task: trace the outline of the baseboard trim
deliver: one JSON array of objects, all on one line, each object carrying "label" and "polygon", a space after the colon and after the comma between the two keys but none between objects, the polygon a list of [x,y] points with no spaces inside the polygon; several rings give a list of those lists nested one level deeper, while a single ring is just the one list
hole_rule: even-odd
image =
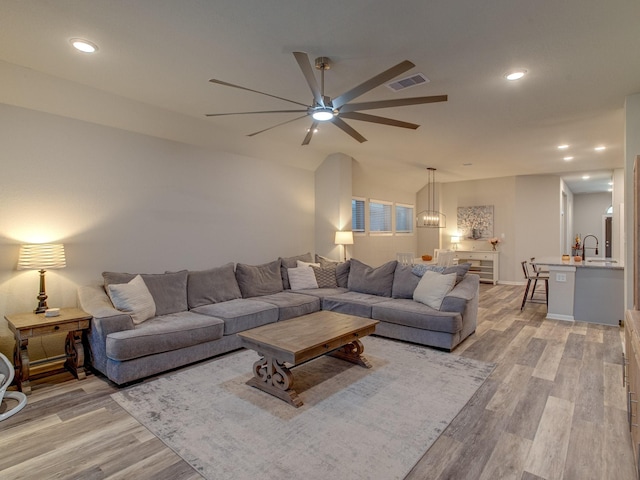
[{"label": "baseboard trim", "polygon": [[573,315],[550,314],[549,314],[549,312],[546,317],[546,319],[557,320],[574,322],[575,320],[573,316]]}]

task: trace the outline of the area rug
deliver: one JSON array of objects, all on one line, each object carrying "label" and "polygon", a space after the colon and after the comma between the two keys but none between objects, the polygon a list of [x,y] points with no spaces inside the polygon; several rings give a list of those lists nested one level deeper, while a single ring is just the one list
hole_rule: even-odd
[{"label": "area rug", "polygon": [[493,365],[418,346],[375,337],[365,337],[365,354],[372,366],[371,370],[331,357],[321,357],[294,368],[295,386],[304,404],[299,409],[244,383],[251,377],[252,363],[260,358],[255,352],[243,350],[111,394],[118,403],[207,479],[324,479],[328,478],[403,479],[474,394],[493,370]]}]

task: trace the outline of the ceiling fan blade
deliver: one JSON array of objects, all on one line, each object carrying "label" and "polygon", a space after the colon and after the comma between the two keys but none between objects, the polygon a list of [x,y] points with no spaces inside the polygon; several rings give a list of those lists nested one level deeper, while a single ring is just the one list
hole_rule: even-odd
[{"label": "ceiling fan blade", "polygon": [[319,87],[312,68],[307,54],[303,52],[293,52],[293,54],[306,80],[313,95],[314,100],[317,105],[324,106],[324,101]]},{"label": "ceiling fan blade", "polygon": [[377,101],[349,104],[345,105],[340,109],[340,113],[352,112],[361,110],[365,110],[403,106],[430,103],[442,102],[447,101],[448,97],[447,95],[441,95],[435,96],[418,97],[399,99]]},{"label": "ceiling fan blade", "polygon": [[303,106],[308,107],[308,105],[292,100],[277,96],[244,87],[215,79],[208,80],[212,83],[235,88],[260,94],[281,100],[296,104]]},{"label": "ceiling fan blade", "polygon": [[347,112],[345,113],[341,113],[340,117],[380,124],[399,127],[413,129],[417,129],[420,125],[388,118],[371,115],[358,112]]},{"label": "ceiling fan blade", "polygon": [[318,124],[319,123],[314,121],[308,131],[301,145],[308,145],[310,142],[313,135],[314,134]]},{"label": "ceiling fan blade", "polygon": [[338,117],[334,117],[331,121],[332,123],[359,142],[362,143],[368,140],[360,134],[354,129],[345,122]]},{"label": "ceiling fan blade", "polygon": [[293,122],[302,118],[308,117],[305,114],[304,116],[298,117],[272,126],[267,128],[247,135],[247,136],[251,137],[277,127]]},{"label": "ceiling fan blade", "polygon": [[223,116],[234,115],[253,114],[257,114],[280,113],[294,113],[307,112],[307,110],[302,110],[299,109],[295,110],[281,110],[263,111],[241,112],[220,113],[212,114],[204,114],[208,117]]},{"label": "ceiling fan blade", "polygon": [[339,108],[347,103],[351,100],[358,97],[372,89],[388,81],[416,66],[411,61],[406,60],[375,76],[345,93],[334,99],[332,103],[334,108]]}]

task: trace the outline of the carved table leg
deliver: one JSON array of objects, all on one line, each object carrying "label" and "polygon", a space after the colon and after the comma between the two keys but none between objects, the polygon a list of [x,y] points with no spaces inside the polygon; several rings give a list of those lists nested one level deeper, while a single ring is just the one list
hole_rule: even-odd
[{"label": "carved table leg", "polygon": [[329,355],[357,364],[366,368],[370,368],[372,367],[369,361],[362,354],[364,351],[364,346],[360,340],[354,340],[354,341],[345,345],[339,349],[334,351]]},{"label": "carved table leg", "polygon": [[15,379],[18,390],[26,394],[31,394],[31,388],[29,378],[29,372],[30,364],[27,347],[28,345],[28,339],[24,339],[16,338],[16,345],[14,350]]},{"label": "carved table leg", "polygon": [[269,356],[260,354],[263,358],[255,362],[253,366],[254,377],[247,381],[248,385],[255,387],[279,398],[287,402],[296,407],[300,407],[303,403],[296,392],[293,388],[294,381],[292,372],[282,363],[276,359]]},{"label": "carved table leg", "polygon": [[84,349],[82,335],[82,330],[77,331],[68,332],[65,345],[66,354],[67,358],[64,366],[71,371],[79,380],[86,378],[86,374],[84,368]]}]

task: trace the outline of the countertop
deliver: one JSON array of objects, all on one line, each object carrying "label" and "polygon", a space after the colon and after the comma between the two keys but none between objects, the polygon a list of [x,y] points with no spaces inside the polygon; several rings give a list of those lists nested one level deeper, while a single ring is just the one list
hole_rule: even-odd
[{"label": "countertop", "polygon": [[625,265],[616,259],[596,257],[588,257],[583,261],[575,262],[572,256],[569,261],[563,261],[561,257],[541,257],[535,259],[532,263],[536,265],[557,266],[573,266],[577,268],[598,268],[623,270]]}]

